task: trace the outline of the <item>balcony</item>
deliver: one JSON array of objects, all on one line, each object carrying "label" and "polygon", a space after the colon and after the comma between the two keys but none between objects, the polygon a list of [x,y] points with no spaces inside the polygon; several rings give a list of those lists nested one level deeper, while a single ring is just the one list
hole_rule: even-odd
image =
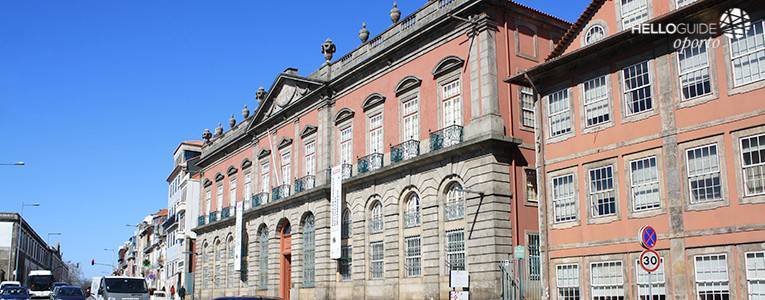
[{"label": "balcony", "polygon": [[341,165],[342,169],[342,179],[347,179],[351,177],[352,177],[352,164],[344,163]]},{"label": "balcony", "polygon": [[369,221],[369,229],[370,233],[374,233],[381,232],[383,229],[383,222],[382,218],[374,218]]},{"label": "balcony", "polygon": [[451,202],[446,204],[444,208],[445,212],[446,219],[449,220],[454,220],[464,218],[465,212],[464,203],[462,202]]},{"label": "balcony", "polygon": [[218,213],[217,211],[215,212],[210,212],[208,218],[208,223],[211,223],[217,221],[218,217]]},{"label": "balcony", "polygon": [[306,176],[299,178],[295,180],[295,193],[298,193],[312,189],[315,187],[316,177],[313,175],[306,175]]},{"label": "balcony", "polygon": [[227,208],[223,208],[221,212],[221,220],[228,218],[231,216],[231,207],[225,207]]},{"label": "balcony", "polygon": [[415,140],[409,140],[400,144],[391,147],[391,163],[394,163],[413,158],[419,155],[420,153],[419,141]]},{"label": "balcony", "polygon": [[458,125],[451,125],[431,133],[430,132],[431,151],[442,149],[448,147],[461,143],[463,140],[463,127]]},{"label": "balcony", "polygon": [[205,224],[206,219],[205,216],[199,216],[198,219],[198,226],[206,225]]},{"label": "balcony", "polygon": [[259,206],[268,202],[269,195],[270,194],[266,192],[263,192],[253,195],[252,200],[252,207],[255,208]]},{"label": "balcony", "polygon": [[358,173],[361,174],[372,171],[382,168],[383,164],[383,153],[373,153],[358,159]]},{"label": "balcony", "polygon": [[175,214],[168,216],[166,220],[162,223],[162,227],[166,229],[170,227],[176,223],[177,219],[177,215]]},{"label": "balcony", "polygon": [[419,225],[420,223],[420,215],[419,211],[414,211],[410,212],[405,212],[404,215],[404,223],[406,228],[414,227]]},{"label": "balcony", "polygon": [[272,199],[273,201],[277,201],[286,198],[290,195],[290,185],[288,184],[283,184],[281,185],[273,188],[272,191]]}]

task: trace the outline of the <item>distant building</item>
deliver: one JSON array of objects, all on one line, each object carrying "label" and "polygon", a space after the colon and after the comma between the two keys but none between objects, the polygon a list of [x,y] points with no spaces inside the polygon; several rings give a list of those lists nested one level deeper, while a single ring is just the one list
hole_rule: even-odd
[{"label": "distant building", "polygon": [[[17,213],[0,212],[0,281],[9,280],[16,280],[25,283],[28,272],[34,270],[51,270],[57,280],[70,281],[68,265],[63,261],[61,252],[60,245],[54,247],[47,245],[46,241],[35,232],[33,228]],[[17,277],[14,277],[14,271],[17,266],[20,271]]]}]

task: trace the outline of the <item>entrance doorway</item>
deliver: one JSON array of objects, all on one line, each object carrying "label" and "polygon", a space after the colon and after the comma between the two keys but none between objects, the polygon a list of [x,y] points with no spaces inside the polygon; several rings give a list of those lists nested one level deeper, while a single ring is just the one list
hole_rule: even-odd
[{"label": "entrance doorway", "polygon": [[287,220],[283,220],[283,222],[280,233],[280,256],[279,254],[280,262],[280,296],[284,299],[290,299],[291,277],[291,226]]}]

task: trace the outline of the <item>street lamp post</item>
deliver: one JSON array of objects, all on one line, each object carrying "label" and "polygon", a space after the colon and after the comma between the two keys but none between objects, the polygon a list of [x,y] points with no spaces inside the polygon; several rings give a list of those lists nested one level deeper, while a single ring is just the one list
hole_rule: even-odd
[{"label": "street lamp post", "polygon": [[[38,207],[41,205],[38,203],[25,203],[22,201],[21,205],[21,209],[19,215],[19,231],[17,234],[17,239],[16,250],[15,261],[14,280],[18,282],[19,274],[19,264],[20,260],[19,259],[20,253],[21,233],[23,229],[23,213],[24,207]],[[18,162],[22,164],[23,166],[23,162]]]},{"label": "street lamp post", "polygon": [[17,162],[9,163],[0,163],[0,165],[7,166],[24,166],[26,162],[20,161]]},{"label": "street lamp post", "polygon": [[47,242],[49,247],[50,245],[50,237],[53,236],[60,236],[63,234],[60,232],[49,232],[51,233],[47,233]]}]

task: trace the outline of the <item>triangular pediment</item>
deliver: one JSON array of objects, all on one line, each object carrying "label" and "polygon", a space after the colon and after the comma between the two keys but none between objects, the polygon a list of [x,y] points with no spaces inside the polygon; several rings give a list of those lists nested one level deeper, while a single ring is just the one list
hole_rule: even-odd
[{"label": "triangular pediment", "polygon": [[312,134],[317,132],[318,129],[317,126],[311,125],[306,125],[300,134],[300,137],[304,138]]},{"label": "triangular pediment", "polygon": [[615,24],[608,24],[611,18],[607,12],[615,10],[613,1],[599,0],[592,0],[575,22],[570,26],[557,43],[555,47],[546,60],[549,60],[563,54],[585,46],[585,37],[590,29],[594,26],[599,26],[603,31],[603,39],[618,32],[618,28],[613,28]]},{"label": "triangular pediment", "polygon": [[277,147],[280,149],[288,146],[291,145],[293,140],[290,138],[285,137],[283,138],[282,138]]},{"label": "triangular pediment", "polygon": [[262,100],[255,115],[255,121],[251,126],[255,125],[259,122],[272,116],[287,107],[299,101],[305,97],[323,86],[323,82],[318,80],[304,77],[298,75],[291,69],[289,69],[278,76]]},{"label": "triangular pediment", "polygon": [[271,151],[266,149],[263,149],[259,152],[258,157],[260,159],[261,159],[270,155],[271,153]]}]

